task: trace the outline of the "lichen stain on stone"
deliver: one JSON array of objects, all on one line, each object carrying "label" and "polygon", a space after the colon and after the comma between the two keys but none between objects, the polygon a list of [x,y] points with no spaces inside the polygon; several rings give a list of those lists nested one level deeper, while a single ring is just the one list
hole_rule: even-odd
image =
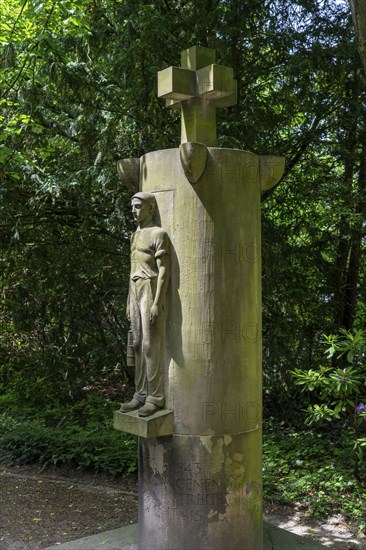
[{"label": "lichen stain on stone", "polygon": [[[209,470],[212,475],[216,474],[222,471],[224,465],[225,459],[225,454],[223,448],[224,443],[223,438],[211,438],[212,449],[210,455],[210,461]],[[212,441],[214,439],[216,439],[216,442]]]},{"label": "lichen stain on stone", "polygon": [[241,463],[243,462],[244,455],[241,453],[235,452],[237,453],[234,453],[233,457],[234,461]]},{"label": "lichen stain on stone", "polygon": [[200,441],[201,445],[205,448],[209,456],[211,456],[212,452],[212,440],[214,436],[214,433],[212,433],[212,438],[211,435],[206,436],[202,436],[200,437]]},{"label": "lichen stain on stone", "polygon": [[224,435],[224,442],[225,446],[228,446],[232,441],[232,437],[229,435]]},{"label": "lichen stain on stone", "polygon": [[165,458],[165,454],[166,450],[164,446],[156,442],[155,446],[154,453],[150,453],[150,466],[154,474],[158,474],[163,475],[167,468],[167,462]]}]

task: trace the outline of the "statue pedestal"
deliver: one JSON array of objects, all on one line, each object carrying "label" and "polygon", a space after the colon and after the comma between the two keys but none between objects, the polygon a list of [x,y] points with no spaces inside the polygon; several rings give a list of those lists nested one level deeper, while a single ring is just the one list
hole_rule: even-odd
[{"label": "statue pedestal", "polygon": [[138,416],[138,410],[127,413],[122,413],[118,411],[114,411],[114,428],[118,430],[133,434],[145,438],[160,437],[173,434],[173,411],[165,409],[145,418]]}]

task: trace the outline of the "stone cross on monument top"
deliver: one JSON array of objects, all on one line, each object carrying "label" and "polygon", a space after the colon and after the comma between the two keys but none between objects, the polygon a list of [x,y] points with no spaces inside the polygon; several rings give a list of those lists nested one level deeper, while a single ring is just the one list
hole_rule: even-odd
[{"label": "stone cross on monument top", "polygon": [[217,146],[216,131],[216,109],[228,107],[237,103],[237,83],[233,76],[232,68],[215,64],[215,50],[199,46],[195,46],[181,52],[181,67],[170,67],[158,72],[158,97],[165,99],[167,108],[181,108],[181,143],[192,142],[201,142],[208,146]]}]

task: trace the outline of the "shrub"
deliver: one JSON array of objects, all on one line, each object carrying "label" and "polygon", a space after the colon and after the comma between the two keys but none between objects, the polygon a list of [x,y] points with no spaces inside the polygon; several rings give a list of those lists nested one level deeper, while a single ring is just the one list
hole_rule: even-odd
[{"label": "shrub", "polygon": [[0,448],[2,452],[2,460],[17,464],[37,462],[45,466],[51,464],[56,465],[67,464],[77,468],[90,469],[117,477],[137,471],[137,451],[136,438],[127,434],[123,434],[101,424],[92,428],[85,428],[73,425],[65,425],[61,427],[47,427],[42,420],[31,420],[15,419],[3,413],[0,417]]},{"label": "shrub", "polygon": [[355,330],[351,332],[341,328],[338,334],[325,336],[325,342],[328,346],[326,351],[328,358],[333,360],[329,366],[320,366],[315,369],[304,370],[296,368],[292,373],[295,378],[295,383],[302,387],[303,391],[311,392],[317,397],[318,403],[309,404],[306,410],[306,416],[305,423],[309,425],[325,421],[332,422],[342,422],[344,434],[353,450],[354,474],[360,480],[360,465],[363,460],[363,456],[366,443],[365,431],[366,427],[366,360],[366,332],[360,329]]}]

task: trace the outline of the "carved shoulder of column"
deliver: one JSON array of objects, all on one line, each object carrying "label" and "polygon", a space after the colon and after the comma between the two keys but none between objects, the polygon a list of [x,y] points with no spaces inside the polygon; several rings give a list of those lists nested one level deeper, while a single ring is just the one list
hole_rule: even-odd
[{"label": "carved shoulder of column", "polygon": [[260,178],[261,192],[265,191],[269,189],[278,183],[282,176],[284,172],[285,164],[285,158],[280,156],[265,155],[260,157]]},{"label": "carved shoulder of column", "polygon": [[190,183],[195,184],[203,173],[206,165],[208,153],[207,147],[205,144],[198,142],[186,142],[181,144],[179,148],[180,156],[180,160],[185,174]]},{"label": "carved shoulder of column", "polygon": [[140,162],[140,158],[128,158],[126,159],[122,159],[117,161],[117,168],[118,174],[123,183],[133,191],[138,193],[139,189],[139,184]]}]

